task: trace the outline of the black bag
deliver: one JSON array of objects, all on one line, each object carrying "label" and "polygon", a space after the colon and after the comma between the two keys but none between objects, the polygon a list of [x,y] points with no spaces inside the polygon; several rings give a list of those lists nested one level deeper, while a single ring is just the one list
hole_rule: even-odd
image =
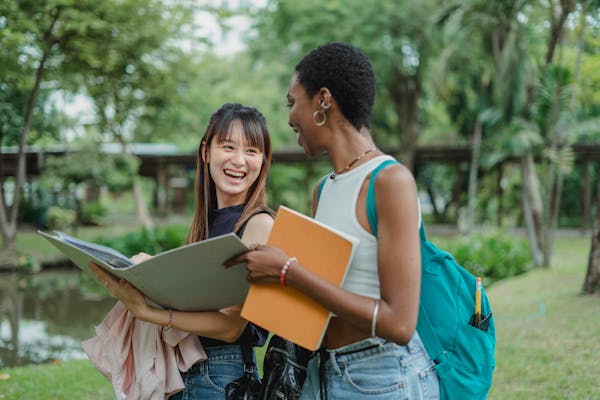
[{"label": "black bag", "polygon": [[312,352],[274,334],[270,339],[265,355],[263,368],[264,372],[262,382],[262,390],[260,396],[260,400],[295,400],[299,399],[306,376],[308,362]]},{"label": "black bag", "polygon": [[252,346],[248,343],[243,342],[241,346],[244,365],[244,374],[239,378],[229,383],[225,388],[225,395],[227,400],[259,400],[261,392],[261,380],[255,378],[256,365],[253,360],[252,353]]}]

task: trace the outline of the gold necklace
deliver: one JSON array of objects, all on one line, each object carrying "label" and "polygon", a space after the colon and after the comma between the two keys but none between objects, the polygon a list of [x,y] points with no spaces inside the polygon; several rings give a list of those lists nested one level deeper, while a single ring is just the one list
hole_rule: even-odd
[{"label": "gold necklace", "polygon": [[344,173],[348,171],[353,165],[364,157],[371,152],[377,150],[377,149],[378,148],[374,147],[367,150],[354,159],[343,169],[339,172],[334,171],[330,176],[330,179],[333,179],[339,175]]}]

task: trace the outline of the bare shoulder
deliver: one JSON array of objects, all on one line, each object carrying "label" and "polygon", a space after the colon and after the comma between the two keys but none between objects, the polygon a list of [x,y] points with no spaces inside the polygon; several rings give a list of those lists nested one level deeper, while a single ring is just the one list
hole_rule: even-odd
[{"label": "bare shoulder", "polygon": [[402,164],[396,164],[382,170],[377,174],[375,182],[375,187],[378,192],[381,191],[386,192],[389,190],[409,190],[416,187],[415,179],[411,171],[407,167]]},{"label": "bare shoulder", "polygon": [[398,235],[398,229],[406,229],[406,232],[417,232],[417,228],[419,221],[419,212],[417,188],[415,180],[411,171],[405,165],[397,164],[381,170],[379,174],[375,177],[376,206],[380,222],[381,230],[390,229],[394,229],[394,235]]},{"label": "bare shoulder", "polygon": [[253,216],[249,219],[242,237],[242,241],[247,244],[251,244],[258,243],[262,244],[266,243],[274,221],[272,216],[267,213],[260,213]]},{"label": "bare shoulder", "polygon": [[246,229],[267,229],[270,231],[274,221],[273,217],[269,214],[265,212],[260,213],[255,215],[251,217],[248,221]]}]

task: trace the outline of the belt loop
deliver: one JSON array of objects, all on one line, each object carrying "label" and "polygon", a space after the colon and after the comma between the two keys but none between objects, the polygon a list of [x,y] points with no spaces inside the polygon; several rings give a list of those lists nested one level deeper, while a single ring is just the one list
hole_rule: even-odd
[{"label": "belt loop", "polygon": [[341,370],[338,363],[336,358],[337,354],[337,353],[334,349],[333,351],[329,350],[326,350],[327,354],[328,352],[329,359],[334,370],[335,370],[336,374],[341,375]]},{"label": "belt loop", "polygon": [[408,350],[411,354],[419,351],[418,341],[416,339],[415,341],[416,330],[415,333],[408,343],[406,344]]}]

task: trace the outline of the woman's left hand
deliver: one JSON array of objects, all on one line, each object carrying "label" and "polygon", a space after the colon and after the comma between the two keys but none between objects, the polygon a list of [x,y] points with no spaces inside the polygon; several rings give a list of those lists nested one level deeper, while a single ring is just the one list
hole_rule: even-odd
[{"label": "woman's left hand", "polygon": [[240,263],[246,263],[248,274],[247,278],[250,283],[278,283],[282,267],[290,257],[281,249],[267,245],[257,245],[252,247],[253,249],[243,254],[228,260],[224,263],[224,267],[228,268]]},{"label": "woman's left hand", "polygon": [[137,317],[143,314],[143,311],[149,307],[146,302],[143,294],[128,282],[122,279],[118,280],[101,268],[92,262],[89,267],[109,291],[115,297],[119,300]]}]

